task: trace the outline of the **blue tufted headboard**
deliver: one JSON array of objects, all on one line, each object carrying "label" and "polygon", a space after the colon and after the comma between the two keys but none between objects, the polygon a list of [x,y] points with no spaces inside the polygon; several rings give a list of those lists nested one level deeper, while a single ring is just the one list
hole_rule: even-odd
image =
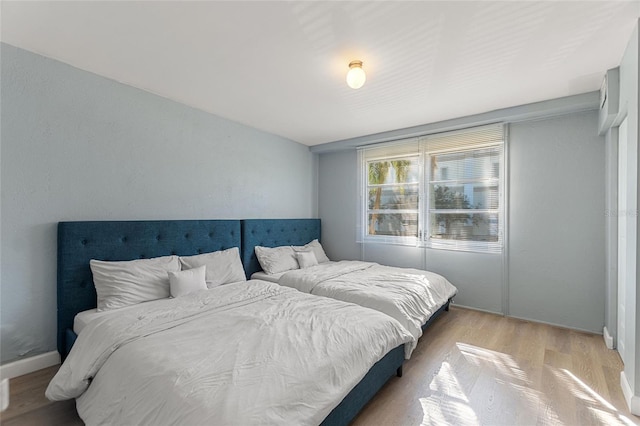
[{"label": "blue tufted headboard", "polygon": [[254,246],[275,247],[285,245],[303,245],[315,239],[320,240],[321,234],[321,224],[320,219],[251,219],[242,221],[242,240],[241,257],[247,279],[254,273],[262,270],[254,251]]},{"label": "blue tufted headboard", "polygon": [[186,256],[241,246],[241,226],[239,220],[168,220],[166,221],[103,221],[81,222],[59,222],[58,227],[58,256],[57,273],[58,331],[57,342],[58,350],[64,359],[73,342],[72,328],[75,315],[79,312],[95,308],[97,304],[95,289],[89,263],[91,259],[107,260],[114,261],[156,257],[175,254]]}]

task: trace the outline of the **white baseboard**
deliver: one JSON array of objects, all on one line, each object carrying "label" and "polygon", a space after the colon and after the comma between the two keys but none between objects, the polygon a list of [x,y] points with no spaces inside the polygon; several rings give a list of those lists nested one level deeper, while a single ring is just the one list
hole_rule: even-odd
[{"label": "white baseboard", "polygon": [[0,412],[4,411],[8,408],[9,404],[9,393],[10,395],[9,379],[2,379],[0,382]]},{"label": "white baseboard", "polygon": [[50,352],[19,360],[6,364],[0,366],[0,379],[8,379],[20,376],[34,372],[44,368],[50,367],[60,363],[61,361],[60,354],[56,351]]},{"label": "white baseboard", "polygon": [[508,315],[508,317],[536,323],[544,324],[563,329],[570,330],[574,330],[587,333],[600,335],[601,331],[599,330],[585,329],[581,328],[564,325],[546,321],[542,321],[542,320],[525,317],[520,316]]},{"label": "white baseboard", "polygon": [[640,396],[634,394],[631,388],[627,379],[624,370],[620,374],[620,382],[623,393],[624,396],[630,411],[633,415],[640,416]]},{"label": "white baseboard", "polygon": [[453,300],[450,306],[455,307],[476,311],[505,316],[502,312],[495,311],[477,308],[469,306],[457,304]]},{"label": "white baseboard", "polygon": [[610,349],[615,349],[614,340],[613,338],[608,331],[606,325],[603,329],[603,337],[607,348]]}]

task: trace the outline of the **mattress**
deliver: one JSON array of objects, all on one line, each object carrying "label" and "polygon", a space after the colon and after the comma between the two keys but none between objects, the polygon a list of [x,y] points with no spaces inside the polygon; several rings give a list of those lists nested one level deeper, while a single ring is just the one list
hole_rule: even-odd
[{"label": "mattress", "polygon": [[74,317],[73,330],[77,335],[82,331],[91,320],[99,314],[96,308],[90,310],[84,311],[79,313]]},{"label": "mattress", "polygon": [[[84,311],[77,314],[74,318],[73,331],[78,335],[92,321],[96,319],[101,318],[113,312],[115,310],[99,311],[95,308],[93,309]],[[120,312],[124,312],[139,305],[135,305],[117,309],[116,311]],[[144,303],[149,304],[157,303],[159,301],[152,301]]]}]

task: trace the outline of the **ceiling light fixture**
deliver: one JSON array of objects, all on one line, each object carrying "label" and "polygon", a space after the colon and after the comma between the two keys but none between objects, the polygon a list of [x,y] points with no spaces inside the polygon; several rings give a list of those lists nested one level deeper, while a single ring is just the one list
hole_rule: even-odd
[{"label": "ceiling light fixture", "polygon": [[364,84],[366,80],[366,74],[362,68],[363,62],[359,60],[354,60],[349,63],[349,70],[346,77],[346,81],[349,87],[353,89],[357,89],[361,88]]}]

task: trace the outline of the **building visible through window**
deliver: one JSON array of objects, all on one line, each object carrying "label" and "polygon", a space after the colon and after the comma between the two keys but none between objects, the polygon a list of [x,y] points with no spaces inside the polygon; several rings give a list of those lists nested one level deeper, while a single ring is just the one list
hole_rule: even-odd
[{"label": "building visible through window", "polygon": [[410,139],[404,145],[402,141],[392,144],[360,149],[360,155],[366,203],[363,207],[361,241],[368,242],[419,244],[437,248],[445,248],[480,251],[500,251],[502,244],[503,213],[502,178],[504,137],[502,124],[480,128]]}]

